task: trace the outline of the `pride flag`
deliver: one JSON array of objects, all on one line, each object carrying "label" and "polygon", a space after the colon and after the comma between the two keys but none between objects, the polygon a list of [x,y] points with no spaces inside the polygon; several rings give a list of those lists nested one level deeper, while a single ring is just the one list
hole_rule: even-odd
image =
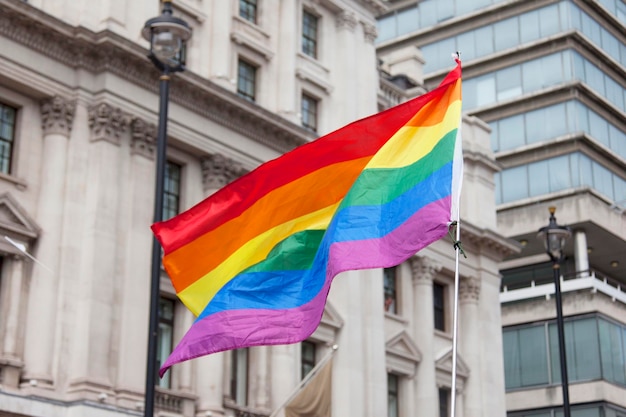
[{"label": "pride flag", "polygon": [[164,249],[163,262],[178,296],[197,318],[160,370],[161,377],[173,364],[211,353],[250,346],[295,343],[305,339],[314,332],[320,322],[333,278],[342,271],[395,266],[445,235],[452,220],[457,220],[462,161],[460,132],[461,112],[461,66],[458,60],[457,65],[433,91],[380,113],[355,122],[268,162],[233,182],[187,211],[167,221],[154,224],[152,229]]}]

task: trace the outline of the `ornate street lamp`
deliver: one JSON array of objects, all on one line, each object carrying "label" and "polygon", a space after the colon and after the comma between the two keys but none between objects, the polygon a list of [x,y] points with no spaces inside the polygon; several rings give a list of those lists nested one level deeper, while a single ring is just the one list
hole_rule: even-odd
[{"label": "ornate street lamp", "polygon": [[185,43],[191,36],[191,29],[187,23],[183,20],[172,16],[172,9],[171,0],[163,0],[163,10],[160,16],[150,19],[146,22],[142,31],[143,38],[150,42],[150,52],[148,56],[157,67],[166,74],[172,72],[183,71],[185,62]]},{"label": "ornate street lamp", "polygon": [[[153,223],[162,221],[167,139],[167,126],[170,73],[184,70],[185,43],[191,36],[191,29],[187,23],[181,19],[172,16],[172,9],[171,0],[163,0],[162,14],[147,21],[142,31],[142,35],[150,44],[150,52],[148,56],[155,65],[162,73],[160,77],[160,101],[156,156],[156,179]],[[149,328],[144,416],[153,417],[154,411],[155,384],[157,380],[156,362],[157,362],[158,313],[160,291],[159,287],[161,272],[161,252],[159,242],[153,237],[151,277]]]},{"label": "ornate street lamp", "polygon": [[571,231],[568,227],[557,225],[555,215],[556,207],[549,207],[550,216],[548,226],[539,229],[538,238],[543,241],[546,252],[549,256],[553,263],[553,269],[555,289],[555,295],[557,314],[557,327],[561,374],[563,406],[564,417],[570,417],[570,411],[568,381],[565,343],[560,280],[560,264],[564,259],[563,249],[567,239],[571,236]]}]

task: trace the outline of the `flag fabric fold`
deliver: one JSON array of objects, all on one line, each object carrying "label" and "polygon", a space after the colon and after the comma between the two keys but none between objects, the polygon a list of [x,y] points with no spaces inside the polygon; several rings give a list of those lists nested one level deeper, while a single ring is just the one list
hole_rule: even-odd
[{"label": "flag fabric fold", "polygon": [[342,271],[395,266],[445,235],[450,222],[458,219],[458,202],[462,172],[460,127],[461,119],[461,64],[457,59],[457,65],[434,90],[378,114],[359,120],[264,164],[233,182],[185,212],[169,220],[154,224],[152,229],[164,250],[163,262],[179,298],[198,317],[160,370],[161,375],[174,364],[210,353],[251,346],[293,343],[306,339],[319,325],[332,279]]}]

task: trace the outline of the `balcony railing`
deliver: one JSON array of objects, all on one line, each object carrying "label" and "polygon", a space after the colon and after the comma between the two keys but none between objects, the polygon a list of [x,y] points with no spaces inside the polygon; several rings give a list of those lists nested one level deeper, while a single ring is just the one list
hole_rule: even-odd
[{"label": "balcony railing", "polygon": [[[626,294],[625,285],[592,270],[578,272],[573,274],[567,274],[560,277],[561,293],[576,291],[589,290],[592,292],[599,292],[611,297],[612,300],[626,304]],[[544,280],[538,285],[535,280],[530,280],[527,286],[516,285],[515,289],[510,290],[505,286],[503,286],[500,294],[500,302],[505,303],[543,297],[549,299],[555,292],[555,287],[553,282],[549,283],[542,283],[546,281]]]}]

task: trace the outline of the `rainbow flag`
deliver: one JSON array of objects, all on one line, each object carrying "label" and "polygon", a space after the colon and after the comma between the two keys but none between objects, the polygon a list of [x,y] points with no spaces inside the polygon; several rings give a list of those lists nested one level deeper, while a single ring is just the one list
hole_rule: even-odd
[{"label": "rainbow flag", "polygon": [[187,211],[167,221],[154,224],[152,228],[164,250],[163,262],[179,298],[198,317],[160,370],[161,375],[174,364],[211,353],[250,346],[295,343],[305,339],[314,332],[320,322],[333,278],[342,271],[395,266],[447,233],[450,221],[458,219],[458,199],[462,166],[460,130],[461,114],[461,66],[459,62],[435,90],[385,111],[355,122],[268,162],[233,182]]}]

